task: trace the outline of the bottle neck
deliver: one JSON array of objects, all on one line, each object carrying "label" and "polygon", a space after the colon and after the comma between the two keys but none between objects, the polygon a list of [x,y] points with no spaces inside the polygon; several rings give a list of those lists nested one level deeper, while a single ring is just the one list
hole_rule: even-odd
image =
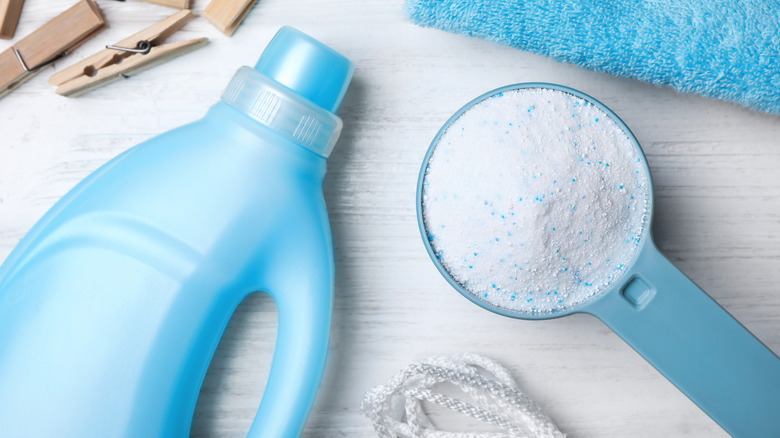
[{"label": "bottle neck", "polygon": [[314,181],[321,182],[326,172],[326,158],[290,141],[242,112],[237,110],[223,102],[219,102],[211,107],[203,121],[210,124],[214,124],[215,129],[223,129],[231,135],[226,141],[255,149],[262,153],[264,161],[278,163],[280,169],[287,169],[294,168],[297,173],[308,175]]},{"label": "bottle neck", "polygon": [[325,158],[329,156],[341,131],[342,123],[340,118],[301,96],[284,86],[249,67],[242,67],[236,73],[222,96],[221,101],[289,141],[305,148]]}]

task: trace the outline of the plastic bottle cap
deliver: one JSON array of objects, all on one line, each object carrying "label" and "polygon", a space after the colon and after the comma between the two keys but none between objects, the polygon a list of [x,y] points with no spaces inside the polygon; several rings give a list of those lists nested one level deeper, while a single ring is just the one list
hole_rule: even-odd
[{"label": "plastic bottle cap", "polygon": [[283,85],[326,110],[335,113],[339,106],[351,79],[353,71],[353,64],[342,55],[311,37],[291,27],[285,26],[279,30],[262,54],[254,68],[260,73]]},{"label": "plastic bottle cap", "polygon": [[337,52],[305,34],[290,27],[283,27],[277,33],[265,50],[254,68],[243,67],[238,70],[222,96],[224,102],[287,139],[325,157],[329,156],[341,131],[342,121],[335,113],[346,91],[353,73],[353,65],[349,60]]}]

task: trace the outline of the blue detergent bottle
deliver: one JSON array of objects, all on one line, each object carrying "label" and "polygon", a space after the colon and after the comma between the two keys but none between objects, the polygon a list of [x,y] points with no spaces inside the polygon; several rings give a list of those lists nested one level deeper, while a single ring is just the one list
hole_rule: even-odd
[{"label": "blue detergent bottle", "polygon": [[203,119],[153,138],[121,154],[88,177],[63,198],[39,221],[0,267],[0,436],[8,438],[187,437],[201,384],[224,329],[236,307],[250,292],[265,291],[274,296],[279,312],[278,336],[269,381],[248,437],[299,437],[311,406],[324,368],[331,320],[334,277],[332,245],[322,187],[328,157],[343,125],[335,114],[354,71],[348,59],[292,27],[279,30],[254,68],[240,68],[222,97]]}]

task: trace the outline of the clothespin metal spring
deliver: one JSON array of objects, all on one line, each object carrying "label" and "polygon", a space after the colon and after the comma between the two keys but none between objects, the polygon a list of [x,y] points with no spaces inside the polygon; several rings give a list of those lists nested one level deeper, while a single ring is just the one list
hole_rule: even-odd
[{"label": "clothespin metal spring", "polygon": [[127,52],[143,54],[143,55],[148,54],[151,50],[153,46],[150,42],[146,40],[141,40],[143,41],[139,41],[136,48],[130,48],[122,47],[111,45],[104,46],[108,49],[118,50]]},{"label": "clothespin metal spring", "polygon": [[67,52],[63,52],[55,56],[51,59],[42,63],[35,67],[29,68],[25,62],[19,50],[14,47],[12,49],[16,57],[24,71],[28,73],[34,72],[50,64],[63,57]]}]

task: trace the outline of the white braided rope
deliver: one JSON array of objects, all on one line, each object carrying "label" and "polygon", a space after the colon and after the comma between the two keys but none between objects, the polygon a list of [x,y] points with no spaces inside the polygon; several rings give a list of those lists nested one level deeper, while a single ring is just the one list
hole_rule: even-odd
[{"label": "white braided rope", "polygon": [[[379,438],[565,438],[565,436],[535,402],[521,392],[516,382],[506,369],[490,359],[476,354],[465,353],[449,357],[432,357],[404,369],[396,375],[385,385],[377,386],[366,393],[362,406],[363,413],[370,418]],[[423,408],[423,402],[438,405],[488,424],[498,431],[490,432],[459,432],[441,431],[434,426]],[[451,385],[460,390],[466,401],[434,391],[445,385]]]}]

